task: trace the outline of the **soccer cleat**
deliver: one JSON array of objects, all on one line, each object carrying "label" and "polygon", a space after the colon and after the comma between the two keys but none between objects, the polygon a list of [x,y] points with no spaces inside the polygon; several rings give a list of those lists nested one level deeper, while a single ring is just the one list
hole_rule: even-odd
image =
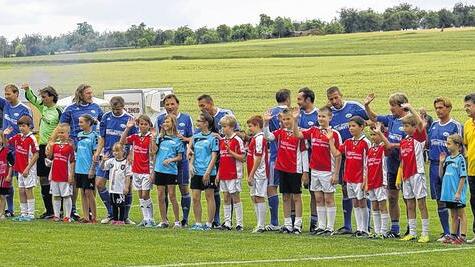
[{"label": "soccer cleat", "polygon": [[300,235],[301,233],[301,228],[299,227],[294,227],[293,231],[292,232],[293,234]]},{"label": "soccer cleat", "polygon": [[126,218],[124,222],[126,224],[132,225],[136,225],[136,223],[129,218]]},{"label": "soccer cleat", "polygon": [[210,231],[212,228],[209,226],[205,224],[205,225],[202,226],[202,229],[205,231]]},{"label": "soccer cleat", "polygon": [[467,244],[474,244],[475,242],[475,236],[474,238],[467,240],[466,241]]},{"label": "soccer cleat", "polygon": [[465,243],[466,242],[465,238],[459,236],[459,237],[453,239],[451,243],[451,244],[456,245],[461,245]]},{"label": "soccer cleat", "polygon": [[70,219],[71,217],[72,221],[78,221],[80,218],[79,214],[75,212],[72,213]]},{"label": "soccer cleat", "polygon": [[417,242],[420,243],[429,243],[430,241],[430,239],[428,235],[421,235]]},{"label": "soccer cleat", "polygon": [[137,227],[145,227],[147,223],[147,221],[146,220],[142,220],[138,225],[137,223]]},{"label": "soccer cleat", "polygon": [[152,220],[148,220],[147,222],[146,220],[144,227],[147,228],[151,228],[156,226],[155,222]]},{"label": "soccer cleat", "polygon": [[173,228],[175,229],[179,229],[183,227],[182,226],[180,222],[178,221],[177,220],[174,224]]},{"label": "soccer cleat", "polygon": [[400,234],[392,231],[388,231],[384,236],[386,236],[384,237],[390,239],[393,238],[400,238]]},{"label": "soccer cleat", "polygon": [[68,223],[72,222],[71,218],[67,217],[64,217],[63,220],[63,222]]},{"label": "soccer cleat", "polygon": [[184,219],[182,219],[180,223],[181,223],[181,226],[185,228],[186,227],[188,227],[188,221]]},{"label": "soccer cleat", "polygon": [[228,231],[232,230],[232,227],[228,225],[225,223],[222,224],[220,229],[223,230],[230,230]]},{"label": "soccer cleat", "polygon": [[402,241],[410,241],[415,240],[418,238],[416,237],[418,236],[409,234],[400,239]]},{"label": "soccer cleat", "polygon": [[4,215],[5,213],[5,217],[15,217],[14,212],[13,211],[5,210]]},{"label": "soccer cleat", "polygon": [[281,227],[280,226],[276,226],[271,224],[267,225],[263,228],[267,231],[280,231],[281,229]]},{"label": "soccer cleat", "polygon": [[157,227],[155,228],[160,228],[164,229],[169,227],[169,224],[166,222],[161,222],[155,226]]},{"label": "soccer cleat", "polygon": [[335,235],[347,235],[354,234],[351,230],[344,227],[343,227],[339,228],[339,229],[335,231]]},{"label": "soccer cleat", "polygon": [[239,225],[237,225],[235,229],[237,230],[235,231],[242,232],[244,230],[243,226]]},{"label": "soccer cleat", "polygon": [[219,224],[215,222],[212,222],[212,226],[211,227],[212,229],[216,229],[221,230],[222,226]]},{"label": "soccer cleat", "polygon": [[447,244],[452,244],[452,241],[457,237],[453,236],[450,235],[446,237],[442,243]]},{"label": "soccer cleat", "polygon": [[352,234],[352,237],[357,237],[362,233],[358,230]]},{"label": "soccer cleat", "polygon": [[44,213],[38,217],[40,218],[38,219],[50,219],[55,215],[51,214],[50,214],[46,212]]},{"label": "soccer cleat", "polygon": [[107,217],[101,220],[101,224],[107,224],[111,223],[112,219],[113,218]]},{"label": "soccer cleat", "polygon": [[204,229],[203,230],[203,225],[193,224],[190,229],[190,230],[195,231],[203,231]]},{"label": "soccer cleat", "polygon": [[317,228],[316,224],[312,223],[311,223],[309,228],[309,232],[311,233],[315,231]]},{"label": "soccer cleat", "polygon": [[354,236],[358,238],[368,238],[369,236],[369,234],[367,232],[363,231],[358,231],[356,232],[355,232]]},{"label": "soccer cleat", "polygon": [[253,229],[252,233],[264,233],[265,231],[266,230],[262,227],[257,227]]},{"label": "soccer cleat", "polygon": [[293,229],[287,226],[282,226],[280,232],[281,233],[285,233],[289,234],[293,232]]},{"label": "soccer cleat", "polygon": [[309,233],[312,235],[321,235],[324,231],[325,233],[325,230],[320,228],[315,229],[313,232]]},{"label": "soccer cleat", "polygon": [[437,242],[445,243],[448,240],[450,240],[450,243],[452,239],[451,239],[450,235],[447,235],[442,233],[439,239],[437,239]]},{"label": "soccer cleat", "polygon": [[59,222],[62,220],[58,217],[54,216],[53,217],[51,220],[55,222]]},{"label": "soccer cleat", "polygon": [[334,231],[332,230],[327,229],[320,235],[323,236],[332,236],[334,235]]}]

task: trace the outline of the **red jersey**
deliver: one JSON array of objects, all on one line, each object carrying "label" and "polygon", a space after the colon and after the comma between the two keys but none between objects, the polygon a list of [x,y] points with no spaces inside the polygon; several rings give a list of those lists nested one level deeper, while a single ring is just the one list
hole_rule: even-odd
[{"label": "red jersey", "polygon": [[294,136],[293,135],[292,131],[284,129],[278,129],[272,133],[277,141],[278,147],[275,169],[285,172],[290,173],[302,173],[303,171],[308,169],[308,155],[306,149],[305,142]]},{"label": "red jersey", "polygon": [[363,135],[359,139],[351,138],[346,140],[339,148],[340,152],[344,153],[345,157],[344,180],[349,183],[363,183],[363,177],[367,175],[367,166],[366,162],[367,158],[367,153],[371,145],[368,139]]},{"label": "red jersey", "polygon": [[319,127],[314,126],[310,128],[302,131],[304,138],[310,140],[311,144],[310,168],[319,171],[334,172],[334,163],[335,161],[330,149],[329,141],[326,135],[326,131],[332,131],[335,142],[335,147],[339,147],[341,142],[341,138],[339,132],[332,129],[323,129]]},{"label": "red jersey", "polygon": [[427,136],[425,130],[421,132],[417,130],[416,131],[413,136],[407,136],[401,140],[400,145],[400,152],[401,162],[403,165],[403,180],[406,180],[418,173],[423,174],[425,173],[424,166],[424,160],[423,155],[424,151],[425,143]]},{"label": "red jersey", "polygon": [[0,151],[0,188],[10,188],[11,186],[11,182],[6,182],[6,177],[8,176],[9,166],[10,168],[13,164],[13,158],[7,147],[3,147]]},{"label": "red jersey", "polygon": [[259,166],[256,170],[254,177],[254,179],[267,179],[269,176],[269,169],[268,152],[267,143],[262,132],[252,137],[248,147],[247,160],[246,158],[247,166],[247,170],[249,175],[254,165],[254,158],[261,156],[261,161]]},{"label": "red jersey", "polygon": [[52,148],[53,156],[52,164],[51,169],[49,176],[52,181],[59,182],[67,182],[69,175],[70,164],[75,161],[74,149],[71,143],[55,143]]},{"label": "red jersey", "polygon": [[31,132],[24,136],[24,135],[20,133],[15,135],[10,139],[8,140],[8,144],[14,145],[15,151],[15,162],[13,167],[15,171],[20,172],[18,173],[23,173],[28,165],[29,161],[33,154],[38,152],[39,150],[38,144],[36,138]]},{"label": "red jersey", "polygon": [[384,156],[385,158],[385,150],[384,145],[380,144],[381,145],[373,145],[369,148],[367,156],[368,180],[368,190],[375,189],[387,184],[387,174],[385,161]]},{"label": "red jersey", "polygon": [[218,173],[217,177],[221,180],[225,180],[242,179],[242,162],[235,159],[231,154],[227,152],[227,145],[229,146],[230,150],[238,154],[242,154],[244,150],[244,144],[241,138],[235,134],[230,138],[225,137],[219,140],[219,147],[220,155]]},{"label": "red jersey", "polygon": [[132,172],[138,174],[150,174],[150,156],[149,152],[150,144],[152,137],[151,133],[149,132],[144,135],[140,133],[133,134],[127,137],[127,143],[133,145],[133,153]]}]

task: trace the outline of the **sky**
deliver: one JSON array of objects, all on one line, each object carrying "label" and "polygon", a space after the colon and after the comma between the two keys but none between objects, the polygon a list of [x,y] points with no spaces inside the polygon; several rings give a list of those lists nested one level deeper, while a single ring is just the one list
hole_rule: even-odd
[{"label": "sky", "polygon": [[473,5],[475,1],[459,0],[407,0],[403,1],[391,0],[332,0],[328,1],[310,0],[241,0],[237,1],[221,0],[138,0],[83,0],[79,1],[49,0],[36,1],[30,0],[0,0],[0,36],[4,36],[11,40],[18,36],[34,33],[54,36],[73,31],[76,27],[76,23],[87,21],[98,31],[126,30],[130,25],[142,22],[157,29],[172,29],[186,25],[194,29],[204,26],[215,27],[221,24],[236,25],[234,24],[248,23],[257,24],[259,20],[259,14],[264,13],[273,17],[280,16],[289,17],[293,20],[301,21],[307,19],[317,18],[329,21],[338,15],[338,10],[342,8],[353,8],[364,9],[371,8],[378,11],[382,11],[386,8],[405,2],[426,10],[438,10],[444,8],[451,9],[455,3],[461,2]]}]

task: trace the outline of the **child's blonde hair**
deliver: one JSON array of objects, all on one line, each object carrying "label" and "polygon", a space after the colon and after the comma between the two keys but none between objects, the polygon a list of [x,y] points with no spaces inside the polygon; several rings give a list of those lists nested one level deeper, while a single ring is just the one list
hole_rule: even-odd
[{"label": "child's blonde hair", "polygon": [[114,143],[114,144],[112,148],[113,151],[117,150],[120,151],[125,152],[123,144],[119,143],[121,142],[118,142]]},{"label": "child's blonde hair", "polygon": [[463,145],[463,137],[461,135],[457,134],[452,134],[447,137],[447,140],[449,140],[449,139],[456,144],[461,148]]},{"label": "child's blonde hair", "polygon": [[227,126],[235,128],[234,127],[236,126],[237,122],[234,116],[230,115],[225,115],[220,121],[221,126]]},{"label": "child's blonde hair", "polygon": [[56,142],[57,140],[59,130],[64,130],[70,133],[70,127],[68,123],[59,123],[54,130],[51,136],[50,137],[49,141],[52,142]]},{"label": "child's blonde hair", "polygon": [[[172,114],[167,114],[164,119],[164,121],[168,119],[170,119],[172,124],[170,131],[171,131],[173,136],[177,136],[178,135],[177,126],[177,121],[176,116],[175,116]],[[163,126],[161,127],[160,136],[163,137],[167,134]]]},{"label": "child's blonde hair", "polygon": [[402,124],[405,125],[409,125],[413,127],[416,127],[418,123],[418,122],[415,116],[411,114],[412,115],[407,115],[402,118]]}]

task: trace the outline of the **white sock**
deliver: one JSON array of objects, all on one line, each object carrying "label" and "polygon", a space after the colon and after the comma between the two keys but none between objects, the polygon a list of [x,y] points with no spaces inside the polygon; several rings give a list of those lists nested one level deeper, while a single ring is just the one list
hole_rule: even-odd
[{"label": "white sock", "polygon": [[357,231],[361,231],[362,226],[361,225],[361,209],[357,207],[355,207],[353,208],[354,212],[356,221],[357,228],[356,226],[357,230]]},{"label": "white sock", "polygon": [[243,227],[243,215],[242,202],[240,202],[238,203],[233,205],[234,211],[235,209],[236,219],[236,224]]},{"label": "white sock", "polygon": [[292,229],[292,221],[290,217],[286,218],[284,218],[284,226],[288,228],[288,229]]},{"label": "white sock", "polygon": [[377,211],[373,211],[372,213],[374,228],[374,232],[377,234],[381,234],[381,214],[379,210]]},{"label": "white sock", "polygon": [[223,205],[224,207],[224,221],[226,225],[230,227],[231,225],[231,205]]},{"label": "white sock", "polygon": [[28,203],[22,203],[21,201],[20,205],[20,209],[21,215],[26,216],[28,213]]},{"label": "white sock", "polygon": [[32,199],[27,199],[27,211],[28,215],[33,216],[34,216],[35,212],[35,200],[34,198]]},{"label": "white sock", "polygon": [[260,203],[257,203],[258,209],[259,215],[258,213],[258,218],[260,218],[260,222],[258,226],[258,227],[263,228],[264,228],[266,219],[267,210],[266,203],[264,202]]},{"label": "white sock", "polygon": [[153,203],[151,198],[150,198],[146,200],[144,200],[144,202],[146,209],[147,216],[148,220],[153,220],[154,215],[153,212]]},{"label": "white sock", "polygon": [[362,220],[362,231],[366,232],[367,233],[369,232],[368,228],[369,218],[369,211],[367,207],[363,208],[361,208]]},{"label": "white sock", "polygon": [[327,213],[327,208],[324,206],[317,206],[318,223],[318,228],[321,229],[325,230],[327,222],[327,217],[326,219]]},{"label": "white sock", "polygon": [[60,218],[61,202],[60,198],[59,200],[53,199],[53,203],[54,215],[55,217]]},{"label": "white sock", "polygon": [[258,203],[253,203],[254,207],[255,214],[256,218],[256,226],[258,227],[260,225],[259,210],[260,206],[259,208]]},{"label": "white sock", "polygon": [[147,211],[145,207],[144,200],[141,198],[139,198],[139,203],[143,216],[143,220],[145,220],[146,222],[147,218]]},{"label": "white sock", "polygon": [[334,226],[336,217],[336,207],[328,207],[326,208],[327,214],[327,223],[326,230],[332,231],[334,230]]},{"label": "white sock", "polygon": [[71,213],[72,207],[72,201],[71,197],[67,197],[63,198],[63,207],[65,216],[63,217],[69,217]]},{"label": "white sock", "polygon": [[302,217],[295,217],[295,219],[294,226],[300,229],[301,229],[302,225]]},{"label": "white sock", "polygon": [[388,225],[390,218],[389,214],[387,213],[381,213],[381,233],[385,234],[388,230]]},{"label": "white sock", "polygon": [[429,219],[422,219],[422,235],[424,236],[428,236],[429,234]]},{"label": "white sock", "polygon": [[416,236],[417,234],[416,230],[417,224],[417,220],[415,219],[408,219],[409,229],[409,234],[412,235]]}]

